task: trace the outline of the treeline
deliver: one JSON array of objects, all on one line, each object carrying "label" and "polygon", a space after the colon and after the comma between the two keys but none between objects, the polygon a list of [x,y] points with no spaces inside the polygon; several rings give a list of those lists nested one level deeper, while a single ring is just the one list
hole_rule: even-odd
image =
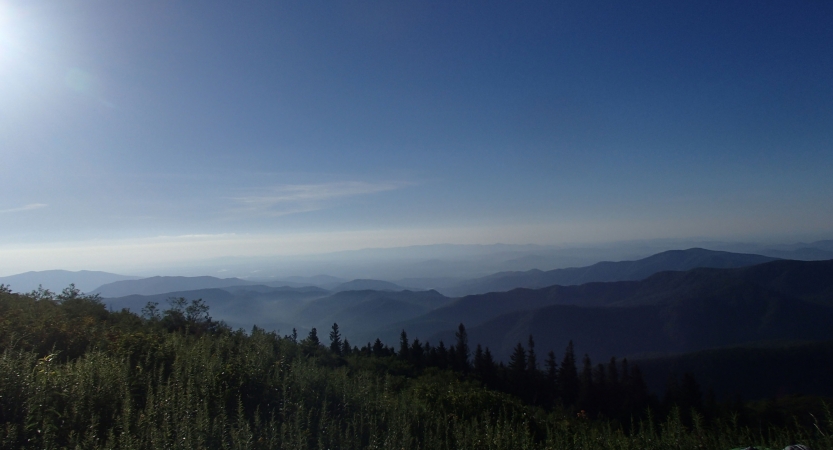
[{"label": "treeline", "polygon": [[[632,418],[641,418],[652,407],[656,410],[665,404],[650,395],[638,367],[629,365],[627,358],[620,361],[613,357],[607,364],[593,366],[587,354],[583,360],[583,370],[579,373],[572,341],[568,344],[562,358],[558,360],[554,352],[549,351],[541,364],[538,359],[533,336],[529,336],[526,347],[518,343],[507,365],[495,360],[490,350],[477,344],[472,355],[465,325],[460,324],[455,334],[456,342],[448,347],[442,340],[435,346],[417,339],[410,341],[405,330],[401,332],[398,349],[383,344],[379,339],[360,348],[350,346],[349,342],[342,340],[336,323],[330,333],[330,351],[339,356],[354,354],[378,358],[391,358],[407,363],[408,370],[398,370],[410,376],[417,376],[424,370],[430,368],[453,371],[462,379],[479,381],[488,388],[514,395],[526,403],[549,409],[557,408],[573,411],[593,418],[597,417],[614,418],[626,423]],[[690,402],[687,397],[680,397],[666,403],[670,407],[677,402],[686,410],[700,402]],[[303,343],[318,342],[317,330],[313,329]]]},{"label": "treeline", "polygon": [[[594,366],[586,360],[580,371],[570,345],[556,367],[554,355],[548,354],[540,368],[532,339],[517,349],[509,364],[496,363],[487,349],[469,350],[465,328],[460,326],[454,346],[422,344],[403,333],[398,350],[376,341],[361,348],[349,345],[334,324],[327,347],[314,331],[301,340],[295,333],[285,336],[255,328],[249,333],[235,331],[211,318],[207,306],[198,300],[173,299],[165,311],[151,303],[138,315],[127,311],[109,312],[97,297],[84,295],[71,287],[57,294],[41,290],[22,296],[0,286],[0,448],[108,448],[131,449],[174,448],[377,448],[416,449],[439,448],[615,448],[619,449],[726,448],[756,444],[780,448],[798,442],[817,448],[832,448],[833,417],[808,427],[795,423],[786,426],[748,425],[719,417],[708,423],[699,412],[670,407],[667,413],[647,395],[644,412],[636,406],[646,391],[639,384],[639,371],[624,360]],[[616,416],[634,410],[626,421]]]}]

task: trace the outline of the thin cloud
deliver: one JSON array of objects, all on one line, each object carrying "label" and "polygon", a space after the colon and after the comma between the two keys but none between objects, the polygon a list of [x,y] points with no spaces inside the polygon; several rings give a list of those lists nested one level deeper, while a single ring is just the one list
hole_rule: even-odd
[{"label": "thin cloud", "polygon": [[47,204],[37,203],[29,204],[21,207],[2,210],[0,210],[0,214],[19,212],[40,209],[48,206]]},{"label": "thin cloud", "polygon": [[335,183],[283,185],[266,188],[255,194],[251,195],[231,198],[238,206],[237,211],[241,210],[275,216],[279,216],[313,211],[323,209],[327,202],[335,199],[366,195],[399,189],[404,185],[392,183],[339,182]]}]

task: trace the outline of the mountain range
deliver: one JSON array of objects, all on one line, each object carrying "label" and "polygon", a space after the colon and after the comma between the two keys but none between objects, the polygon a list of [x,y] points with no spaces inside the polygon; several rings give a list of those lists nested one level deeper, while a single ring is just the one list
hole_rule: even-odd
[{"label": "mountain range", "polygon": [[489,276],[467,281],[440,291],[449,296],[458,296],[510,290],[518,287],[531,288],[538,288],[555,285],[578,285],[591,282],[640,280],[660,271],[682,271],[700,267],[721,268],[729,268],[742,267],[772,261],[776,258],[752,254],[747,254],[708,250],[699,247],[686,250],[674,250],[662,252],[636,261],[601,262],[585,267],[557,269],[548,271],[532,270],[521,272],[501,272]]},{"label": "mountain range", "polygon": [[402,328],[423,339],[452,341],[454,328],[461,322],[468,326],[470,342],[488,346],[498,355],[505,357],[517,342],[524,342],[531,333],[542,351],[559,351],[572,339],[579,353],[587,353],[596,358],[656,353],[683,352],[752,342],[793,340],[814,341],[833,339],[833,266],[833,261],[792,261],[780,260],[739,269],[720,269],[700,268],[682,272],[660,272],[642,281],[602,282],[573,286],[556,286],[540,289],[518,289],[507,292],[468,296],[418,318],[394,325],[377,333],[389,339]]},{"label": "mountain range", "polygon": [[83,292],[90,292],[102,285],[119,281],[140,279],[140,277],[129,276],[97,271],[87,271],[47,270],[45,271],[32,271],[4,277],[0,277],[0,283],[9,286],[16,292],[29,292],[36,289],[40,286],[54,292],[60,292],[72,283]]}]

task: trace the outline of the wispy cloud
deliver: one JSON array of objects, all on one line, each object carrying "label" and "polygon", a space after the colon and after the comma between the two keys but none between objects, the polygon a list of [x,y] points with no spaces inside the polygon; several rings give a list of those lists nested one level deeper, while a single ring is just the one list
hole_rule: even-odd
[{"label": "wispy cloud", "polygon": [[0,210],[0,214],[19,212],[26,211],[35,210],[49,206],[47,204],[37,203],[33,203],[35,204],[30,204],[20,207],[2,210]]},{"label": "wispy cloud", "polygon": [[404,184],[388,183],[344,182],[333,182],[335,183],[282,185],[268,187],[250,195],[230,198],[238,205],[237,211],[241,210],[275,216],[293,214],[318,210],[324,208],[329,201],[337,199],[371,194],[399,189]]}]

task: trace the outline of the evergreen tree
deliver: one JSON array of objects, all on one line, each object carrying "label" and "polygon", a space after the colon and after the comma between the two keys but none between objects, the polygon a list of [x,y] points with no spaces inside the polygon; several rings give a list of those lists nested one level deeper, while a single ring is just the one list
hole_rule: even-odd
[{"label": "evergreen tree", "polygon": [[455,334],[457,341],[455,347],[455,365],[457,369],[464,372],[468,372],[470,361],[469,363],[470,351],[468,341],[467,332],[463,323],[459,323],[458,330]]},{"label": "evergreen tree", "polygon": [[309,356],[314,355],[318,352],[320,344],[316,328],[312,328],[307,338],[304,339],[301,343],[302,348],[305,354]]},{"label": "evergreen tree", "polygon": [[341,354],[343,355],[341,356],[346,356],[350,355],[351,351],[351,347],[346,337],[343,341]]},{"label": "evergreen tree", "polygon": [[510,357],[509,368],[513,375],[514,381],[520,381],[523,377],[524,374],[527,369],[527,357],[526,352],[521,343],[518,343],[515,348],[512,355]]},{"label": "evergreen tree", "polygon": [[477,344],[473,362],[474,370],[476,374],[482,377],[482,373],[484,368],[484,355],[482,347],[480,344]]},{"label": "evergreen tree", "polygon": [[558,372],[558,390],[565,405],[574,406],[577,400],[579,388],[579,382],[573,343],[571,340],[567,347]]},{"label": "evergreen tree", "polygon": [[547,359],[545,361],[546,378],[548,383],[553,386],[556,384],[557,378],[558,365],[554,351],[549,351],[547,355]]},{"label": "evergreen tree", "polygon": [[594,414],[596,410],[595,399],[595,394],[592,363],[589,355],[585,354],[583,360],[583,367],[579,377],[579,391],[577,401],[577,408]]},{"label": "evergreen tree", "polygon": [[534,350],[535,344],[532,336],[530,333],[528,340],[527,365],[527,370],[528,374],[533,375],[537,372],[538,368],[536,355]]},{"label": "evergreen tree", "polygon": [[448,366],[448,352],[445,346],[443,341],[441,340],[436,350],[436,358],[435,365],[441,369],[446,369]]},{"label": "evergreen tree", "polygon": [[409,358],[412,364],[419,369],[425,364],[424,349],[418,338],[415,338],[411,344],[411,347],[409,353]]},{"label": "evergreen tree", "polygon": [[484,375],[484,380],[488,386],[492,386],[496,383],[497,379],[497,367],[495,363],[494,359],[488,347],[486,347],[483,357]]},{"label": "evergreen tree", "polygon": [[400,359],[407,360],[409,359],[409,343],[407,335],[403,328],[400,335],[400,347],[398,355]]},{"label": "evergreen tree", "polygon": [[557,367],[558,365],[554,351],[549,351],[544,364],[545,368],[544,391],[547,397],[546,400],[547,404],[554,405],[557,397]]},{"label": "evergreen tree", "polygon": [[449,346],[448,349],[447,362],[447,366],[451,368],[454,371],[461,371],[461,369],[457,355],[456,346]]},{"label": "evergreen tree", "polygon": [[597,412],[601,412],[607,414],[610,408],[610,396],[606,368],[602,363],[599,363],[594,371],[593,401]]},{"label": "evergreen tree", "polygon": [[331,331],[329,335],[330,341],[330,350],[337,355],[340,356],[342,355],[342,342],[341,337],[337,323],[333,323]]},{"label": "evergreen tree", "polygon": [[384,346],[379,338],[377,338],[374,342],[372,348],[372,352],[373,356],[380,357],[385,356],[385,350]]}]

